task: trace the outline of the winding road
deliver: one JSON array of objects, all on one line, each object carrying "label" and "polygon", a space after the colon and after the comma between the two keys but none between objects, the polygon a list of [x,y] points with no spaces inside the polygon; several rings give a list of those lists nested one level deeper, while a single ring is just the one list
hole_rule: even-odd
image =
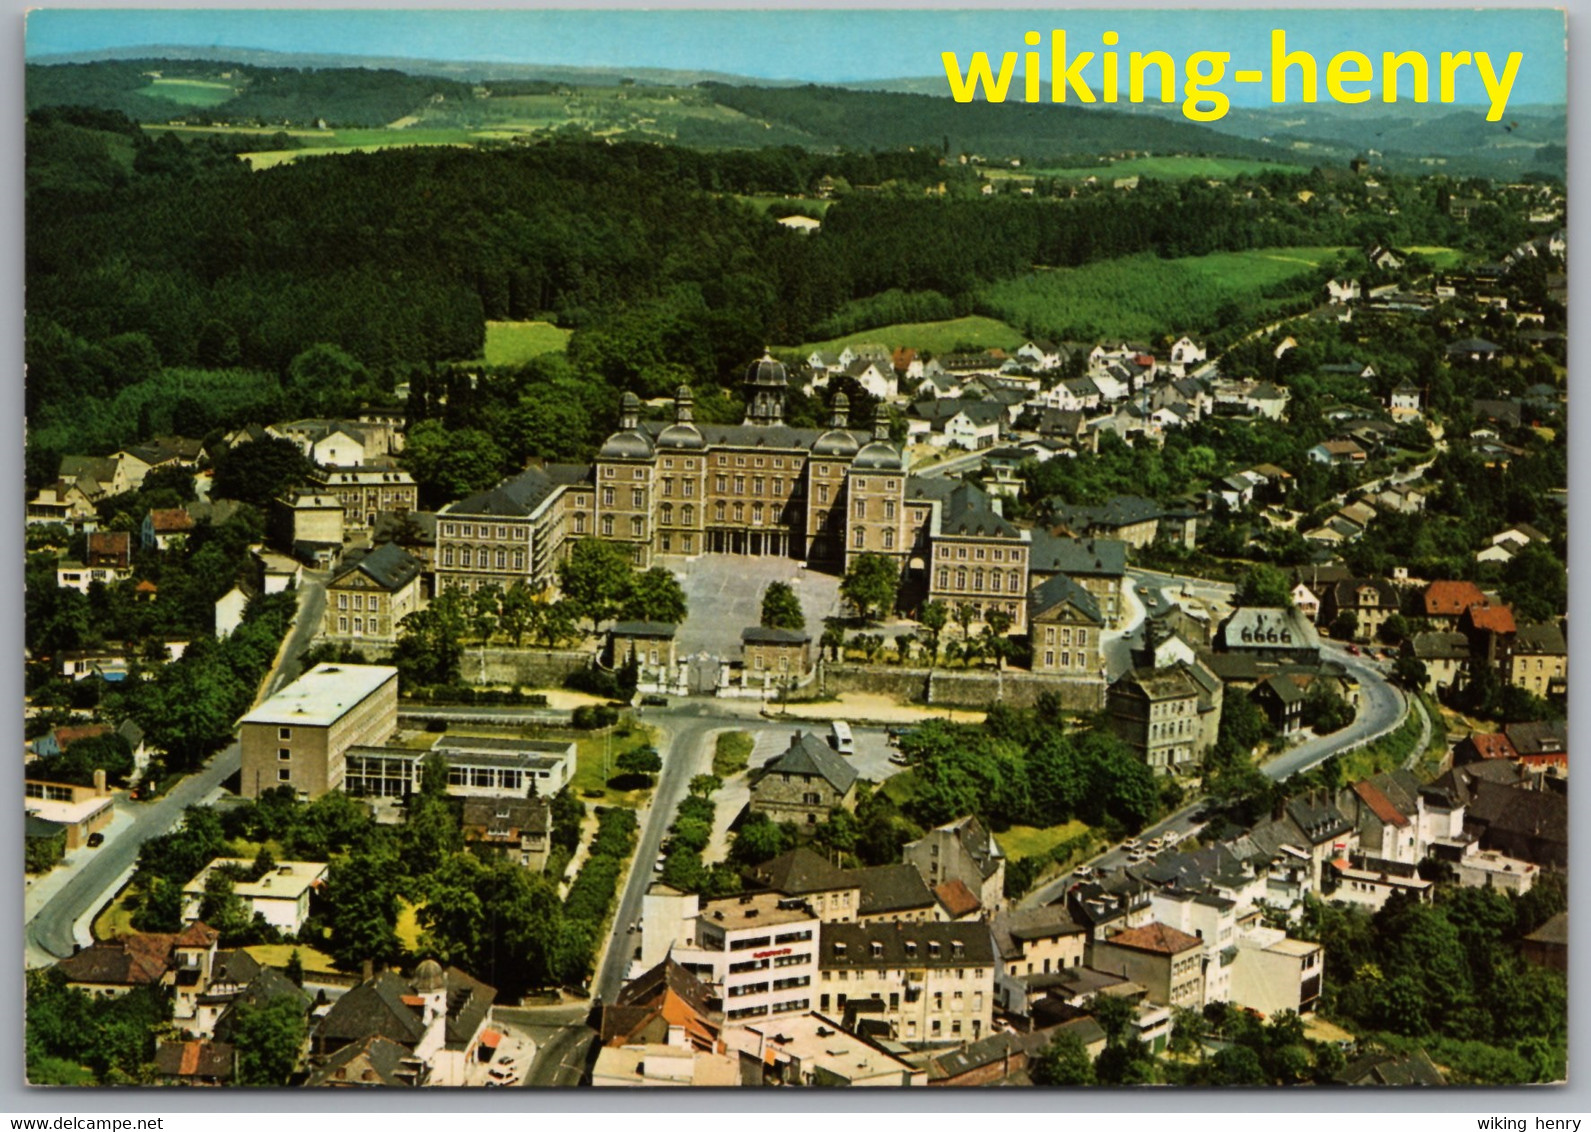
[{"label": "winding road", "polygon": [[[118,797],[117,807],[133,819],[73,868],[73,875],[25,923],[26,960],[30,966],[42,966],[72,954],[79,945],[89,942],[86,922],[114,897],[133,869],[140,847],[151,838],[165,834],[178,824],[186,807],[206,801],[224,780],[241,769],[240,748],[234,742],[217,754],[199,770],[183,779],[167,794],[151,802],[134,802]],[[306,572],[299,593],[297,612],[268,678],[264,681],[261,698],[267,697],[297,675],[297,659],[320,627],[325,601],[324,578]]]}]

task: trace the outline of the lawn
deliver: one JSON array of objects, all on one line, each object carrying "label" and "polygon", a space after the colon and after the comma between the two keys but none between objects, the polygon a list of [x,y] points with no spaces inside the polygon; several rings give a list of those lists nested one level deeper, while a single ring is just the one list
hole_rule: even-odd
[{"label": "lawn", "polygon": [[418,920],[418,907],[408,901],[399,898],[399,914],[395,928],[400,943],[410,952],[418,952],[421,932]]},{"label": "lawn", "polygon": [[1413,246],[1403,249],[1409,252],[1418,254],[1431,261],[1433,267],[1440,269],[1451,268],[1460,264],[1464,261],[1464,254],[1457,249],[1439,246]]},{"label": "lawn", "polygon": [[726,779],[745,770],[749,764],[749,759],[754,747],[753,737],[749,733],[742,731],[723,732],[717,737],[712,767],[712,773],[721,779]]},{"label": "lawn", "polygon": [[222,104],[234,98],[238,92],[234,86],[228,83],[193,79],[161,78],[153,80],[150,86],[144,88],[139,92],[145,95],[189,106],[208,108]]},{"label": "lawn", "polygon": [[132,912],[126,902],[131,890],[129,886],[122,889],[111,903],[97,915],[91,926],[91,933],[94,939],[103,940],[135,933],[131,920]]},{"label": "lawn", "polygon": [[250,956],[263,965],[282,968],[288,964],[293,953],[297,950],[306,973],[329,973],[337,970],[332,958],[327,954],[307,945],[289,944],[256,945],[244,949]]},{"label": "lawn", "polygon": [[1307,171],[1298,165],[1230,158],[1172,155],[1139,157],[1106,164],[1087,166],[1047,168],[1023,171],[1028,175],[1071,179],[1083,179],[1089,176],[1112,179],[1137,176],[1169,180],[1193,178],[1228,179],[1244,174],[1257,174],[1265,172],[1298,173]]},{"label": "lawn", "polygon": [[1066,824],[1045,828],[1017,825],[995,835],[996,841],[1009,859],[1016,860],[1037,856],[1047,856],[1056,846],[1069,839],[1079,836],[1090,828],[1085,823],[1076,819]]},{"label": "lawn", "polygon": [[982,304],[1013,323],[1035,326],[1042,333],[1055,338],[1092,339],[1102,337],[1143,338],[1209,329],[1228,319],[1230,306],[1253,311],[1286,290],[1293,279],[1306,288],[1308,276],[1340,251],[1337,247],[1281,247],[1166,260],[1147,254],[1104,261],[1075,268],[1037,269],[1030,274],[988,285],[978,294]]},{"label": "lawn", "polygon": [[601,805],[614,805],[637,809],[646,802],[651,788],[624,791],[613,789],[608,782],[617,774],[616,763],[620,754],[654,743],[654,732],[644,725],[630,725],[626,733],[622,724],[611,732],[611,748],[608,733],[580,734],[577,738],[577,771],[570,786],[581,800]]},{"label": "lawn", "polygon": [[486,321],[485,364],[492,366],[516,366],[542,354],[563,352],[572,333],[545,321],[490,321]]},{"label": "lawn", "polygon": [[888,777],[881,788],[884,794],[898,806],[905,806],[916,797],[918,784],[915,771],[909,769]]},{"label": "lawn", "polygon": [[1025,339],[1022,333],[1003,321],[981,316],[968,316],[949,320],[917,323],[899,323],[857,332],[831,340],[806,343],[794,349],[804,356],[814,350],[837,352],[847,345],[876,343],[891,349],[907,346],[938,355],[955,351],[960,347],[979,349],[996,346],[1009,350],[1021,345]]}]

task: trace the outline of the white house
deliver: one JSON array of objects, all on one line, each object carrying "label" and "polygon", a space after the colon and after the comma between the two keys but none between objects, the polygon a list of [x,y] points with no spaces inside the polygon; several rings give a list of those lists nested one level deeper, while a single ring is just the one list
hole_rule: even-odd
[{"label": "white house", "polygon": [[1325,286],[1329,304],[1343,304],[1361,297],[1361,288],[1358,279],[1332,279]]},{"label": "white house", "polygon": [[[297,935],[309,914],[310,893],[324,883],[328,868],[325,862],[280,861],[257,880],[234,880],[232,893],[242,900],[252,914],[259,914],[271,925],[286,933]],[[241,858],[216,858],[183,888],[183,921],[189,923],[199,919],[208,880],[216,870],[229,867],[249,872],[254,862]]]},{"label": "white house", "polygon": [[1207,361],[1207,350],[1184,335],[1171,348],[1169,361],[1171,366],[1176,368],[1181,372],[1185,372],[1188,367]]},{"label": "white house", "polygon": [[1015,351],[1015,355],[1032,368],[1042,371],[1053,369],[1061,365],[1064,359],[1064,354],[1061,348],[1056,344],[1044,339],[1035,339],[1027,341]]},{"label": "white house", "polygon": [[216,637],[225,639],[242,623],[244,612],[250,599],[248,593],[240,586],[234,585],[229,591],[216,601],[214,621]]}]

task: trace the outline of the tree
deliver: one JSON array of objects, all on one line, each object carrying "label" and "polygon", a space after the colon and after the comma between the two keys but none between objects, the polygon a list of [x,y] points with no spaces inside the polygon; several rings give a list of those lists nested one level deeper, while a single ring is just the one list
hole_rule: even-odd
[{"label": "tree", "polygon": [[290,402],[303,413],[313,416],[335,416],[354,407],[354,390],[369,381],[369,375],[362,364],[335,345],[318,343],[296,356],[289,365],[284,391]]},{"label": "tree", "polygon": [[613,618],[629,596],[634,572],[629,555],[620,544],[587,538],[575,543],[568,558],[557,566],[560,588],[574,609],[591,620],[593,634],[601,622]]},{"label": "tree", "polygon": [[292,951],[287,962],[284,967],[284,975],[297,986],[302,987],[304,982],[305,970],[300,950],[295,947]]},{"label": "tree", "polygon": [[963,602],[956,605],[952,613],[952,618],[958,626],[961,632],[964,644],[971,639],[970,629],[977,619],[977,610],[970,602]]},{"label": "tree", "polygon": [[1415,656],[1406,654],[1398,657],[1393,666],[1393,676],[1397,683],[1409,690],[1421,690],[1426,687],[1428,680],[1428,672],[1424,662]]},{"label": "tree", "polygon": [[499,625],[502,631],[511,638],[516,649],[522,647],[523,639],[534,623],[534,610],[537,604],[535,597],[530,591],[528,586],[521,580],[516,582],[503,593],[501,600]]},{"label": "tree", "polygon": [[1095,1084],[1095,1075],[1093,1062],[1080,1038],[1068,1029],[1056,1033],[1052,1040],[1030,1064],[1029,1069],[1034,1084],[1044,1086],[1086,1086]]},{"label": "tree", "polygon": [[1357,613],[1350,609],[1343,609],[1334,617],[1329,628],[1330,635],[1340,640],[1352,640],[1357,637],[1359,626],[1359,619]]},{"label": "tree", "polygon": [[271,437],[247,442],[220,451],[214,462],[212,492],[213,497],[239,500],[263,508],[268,507],[275,498],[288,488],[304,482],[314,467],[296,443],[284,438]]},{"label": "tree", "polygon": [[797,630],[805,629],[805,616],[799,599],[794,590],[788,583],[776,581],[768,586],[763,595],[761,611],[761,624],[763,628]]},{"label": "tree", "polygon": [[328,950],[339,966],[356,969],[365,960],[385,963],[394,961],[403,951],[396,933],[398,914],[398,893],[395,881],[401,867],[395,851],[383,846],[373,850],[354,853],[342,861],[333,861],[328,873],[325,893],[330,940]]},{"label": "tree", "polygon": [[1353,722],[1355,712],[1351,705],[1322,681],[1315,681],[1306,694],[1302,709],[1302,719],[1305,725],[1314,729],[1318,735],[1340,730]]},{"label": "tree", "polygon": [[674,574],[664,567],[652,567],[643,573],[634,576],[622,604],[621,615],[628,620],[654,621],[678,625],[686,619],[687,603],[683,589]]},{"label": "tree", "polygon": [[297,995],[284,995],[261,1004],[245,1001],[237,1005],[233,1037],[237,1058],[237,1083],[242,1086],[279,1087],[288,1084],[297,1064],[307,1036],[306,1005]]},{"label": "tree", "polygon": [[723,786],[723,780],[714,774],[699,774],[692,777],[688,784],[688,792],[691,797],[709,798]]},{"label": "tree", "polygon": [[923,628],[929,635],[930,666],[937,663],[941,635],[949,619],[949,609],[943,602],[935,600],[925,603],[919,611],[918,619]]},{"label": "tree", "polygon": [[[406,687],[453,683],[457,681],[463,650],[459,634],[443,611],[433,606],[407,614],[399,621],[397,646],[394,652],[394,662]],[[455,592],[444,589],[444,594]]]},{"label": "tree", "polygon": [[1014,649],[1014,643],[1007,635],[1012,626],[1013,618],[1003,610],[993,609],[986,614],[985,635],[985,646],[990,655],[995,656],[997,667],[1002,668]]},{"label": "tree", "polygon": [[532,636],[546,648],[554,648],[576,635],[578,614],[574,605],[569,599],[553,602],[536,602],[531,608],[530,619]]},{"label": "tree", "polygon": [[869,551],[857,557],[843,578],[840,587],[841,596],[853,605],[862,621],[867,622],[886,614],[893,608],[899,584],[899,570],[893,559]]},{"label": "tree", "polygon": [[457,499],[492,486],[499,478],[505,464],[503,453],[490,435],[477,429],[467,428],[448,430],[437,420],[426,420],[408,432],[404,450],[400,458],[413,475],[424,497],[433,504]]},{"label": "tree", "polygon": [[620,753],[615,760],[616,767],[626,774],[649,776],[657,773],[663,768],[663,760],[655,747],[645,746]]},{"label": "tree", "polygon": [[1285,574],[1276,567],[1257,563],[1246,572],[1234,596],[1234,605],[1240,607],[1272,607],[1291,608],[1293,604],[1290,585]]}]

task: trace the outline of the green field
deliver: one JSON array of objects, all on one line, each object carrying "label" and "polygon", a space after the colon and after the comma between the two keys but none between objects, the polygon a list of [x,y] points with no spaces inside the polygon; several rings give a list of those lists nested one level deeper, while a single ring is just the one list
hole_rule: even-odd
[{"label": "green field", "polygon": [[1004,832],[996,834],[995,839],[1008,858],[1015,860],[1036,856],[1046,856],[1058,845],[1087,831],[1089,827],[1082,821],[1074,820],[1065,824],[1043,829],[1027,826],[1013,826]]},{"label": "green field", "polygon": [[814,350],[835,352],[847,345],[870,343],[881,344],[891,349],[908,346],[937,355],[952,352],[963,346],[978,349],[993,347],[1012,349],[1022,344],[1025,339],[1022,333],[1005,322],[982,316],[969,316],[945,321],[917,323],[900,323],[856,332],[839,338],[803,344],[793,349],[804,356]]},{"label": "green field", "polygon": [[564,351],[572,332],[543,321],[488,321],[486,323],[484,363],[491,366],[509,366],[520,365],[539,355]]},{"label": "green field", "polygon": [[206,108],[217,106],[230,100],[238,94],[238,89],[229,83],[193,79],[157,78],[139,93],[184,105]]},{"label": "green field", "polygon": [[1032,326],[1049,337],[1086,339],[1102,337],[1142,338],[1214,328],[1225,305],[1257,306],[1267,290],[1309,273],[1342,250],[1335,247],[1282,247],[1167,260],[1146,254],[1104,261],[1076,268],[1038,269],[1029,275],[992,284],[979,292],[980,303],[1012,323]]},{"label": "green field", "polygon": [[779,215],[803,215],[821,220],[833,202],[827,199],[807,198],[795,198],[777,194],[767,195],[738,195],[734,198],[749,204],[759,211],[766,213],[775,206],[780,207]]},{"label": "green field", "polygon": [[1465,258],[1464,254],[1456,249],[1438,246],[1412,246],[1403,250],[1420,255],[1431,261],[1432,266],[1438,269],[1448,269],[1462,264]]},{"label": "green field", "polygon": [[1023,170],[1026,175],[1067,179],[1085,179],[1090,176],[1109,179],[1137,176],[1169,180],[1190,178],[1229,179],[1244,174],[1252,175],[1265,172],[1298,173],[1307,171],[1303,166],[1232,158],[1189,156],[1146,156],[1093,166],[1061,167]]}]

